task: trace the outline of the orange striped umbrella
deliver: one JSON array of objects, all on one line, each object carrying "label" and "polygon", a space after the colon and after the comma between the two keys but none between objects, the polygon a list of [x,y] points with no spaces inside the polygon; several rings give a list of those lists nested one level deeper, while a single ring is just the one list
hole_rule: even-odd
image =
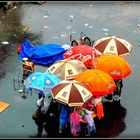
[{"label": "orange striped umbrella", "polygon": [[116,88],[116,86],[112,77],[107,73],[103,71],[96,69],[92,70],[94,69],[88,69],[86,70],[80,74],[76,76],[75,75],[75,80],[79,81],[80,82],[87,83],[89,85],[89,89],[92,93],[93,95],[97,97],[99,96],[103,96],[109,94],[111,94]]},{"label": "orange striped umbrella", "polygon": [[121,79],[125,78],[131,74],[131,69],[127,61],[123,58],[119,56],[110,54],[106,54],[104,55],[103,55],[98,58],[94,61],[92,63],[93,68],[99,69],[105,72],[106,72],[111,75],[113,79]]}]

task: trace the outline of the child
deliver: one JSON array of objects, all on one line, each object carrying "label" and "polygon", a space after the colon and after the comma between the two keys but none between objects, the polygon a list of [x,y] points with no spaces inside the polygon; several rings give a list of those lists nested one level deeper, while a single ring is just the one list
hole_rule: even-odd
[{"label": "child", "polygon": [[87,122],[87,126],[88,132],[87,136],[89,136],[95,132],[96,132],[96,129],[94,121],[91,115],[91,114],[94,112],[87,109],[84,109],[85,112],[84,117],[85,121]]},{"label": "child", "polygon": [[79,134],[81,131],[81,127],[80,122],[81,118],[80,114],[76,111],[76,108],[73,109],[75,110],[71,113],[70,114],[70,124],[71,134],[74,136],[79,136]]}]

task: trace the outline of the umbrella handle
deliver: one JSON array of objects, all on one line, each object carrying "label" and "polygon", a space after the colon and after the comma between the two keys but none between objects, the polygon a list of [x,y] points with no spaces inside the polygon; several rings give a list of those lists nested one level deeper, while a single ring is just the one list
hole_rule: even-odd
[{"label": "umbrella handle", "polygon": [[70,43],[72,40],[72,35],[70,35]]}]

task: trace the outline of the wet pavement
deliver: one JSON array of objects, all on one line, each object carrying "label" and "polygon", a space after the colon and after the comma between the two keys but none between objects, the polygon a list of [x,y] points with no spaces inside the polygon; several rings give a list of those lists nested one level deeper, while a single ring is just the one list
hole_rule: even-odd
[{"label": "wet pavement", "polygon": [[[97,130],[97,134],[91,137],[105,138],[109,138],[113,137],[118,138],[139,138],[140,134],[140,126],[139,122],[140,114],[139,108],[140,94],[140,55],[140,11],[139,13],[140,6],[140,2],[128,2],[124,4],[117,2],[74,2],[60,2],[62,3],[54,2],[47,2],[41,5],[32,2],[28,3],[22,3],[5,13],[0,10],[0,82],[0,94],[1,92],[0,100],[9,103],[10,107],[3,111],[0,115],[0,138],[28,138],[36,134],[36,126],[31,117],[32,112],[35,110],[37,97],[36,95],[28,95],[27,99],[22,99],[17,91],[13,88],[13,79],[14,75],[18,69],[19,62],[16,50],[18,44],[22,43],[25,39],[29,39],[34,44],[61,43],[70,43],[70,35],[71,33],[76,40],[79,36],[82,31],[92,39],[96,40],[108,35],[112,35],[121,36],[133,45],[132,53],[125,57],[132,69],[132,75],[124,80],[124,86],[122,92],[122,96],[121,105],[116,105],[108,104],[104,105],[106,115],[104,119],[96,122]],[[36,66],[36,70],[44,71],[45,67]],[[6,41],[10,44],[3,44],[1,43]],[[70,136],[67,133],[65,137]]]}]

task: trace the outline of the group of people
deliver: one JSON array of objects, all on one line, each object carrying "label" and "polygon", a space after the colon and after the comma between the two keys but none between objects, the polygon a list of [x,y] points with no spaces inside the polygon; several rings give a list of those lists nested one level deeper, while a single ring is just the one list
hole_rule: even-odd
[{"label": "group of people", "polygon": [[[94,119],[92,116],[96,106],[96,112],[97,116],[99,119],[103,118],[104,114],[103,109],[101,98],[97,99],[93,99],[93,98],[88,102],[87,106],[85,105],[81,107],[70,107],[67,105],[62,104],[57,102],[56,101],[51,99],[50,105],[48,107],[46,104],[45,99],[45,95],[43,94],[39,94],[38,97],[37,103],[37,107],[36,111],[32,114],[32,118],[37,126],[37,130],[38,132],[36,136],[37,137],[41,137],[43,132],[43,128],[45,130],[48,136],[55,136],[55,134],[63,134],[65,130],[69,130],[71,132],[72,136],[80,136],[82,129],[81,125],[82,121],[80,120],[84,120],[86,125],[86,129],[87,131],[86,135],[89,136],[95,133],[96,132],[96,128],[95,124]],[[123,82],[122,79],[120,80],[114,80],[114,81],[116,85],[116,90],[112,93],[105,96],[103,101],[110,101],[108,102],[119,101],[120,104],[121,95],[121,91],[123,86]],[[22,84],[26,78],[32,73],[34,72],[34,64],[27,59],[28,58],[23,58],[23,75]],[[86,38],[85,40],[80,39],[80,44],[82,44],[82,41],[86,42]],[[74,45],[78,45],[79,44],[74,44],[74,40],[72,46]],[[19,52],[21,51],[19,47]]]},{"label": "group of people", "polygon": [[[81,130],[82,128],[81,127],[82,119],[84,119],[86,124],[87,124],[87,134],[85,135],[89,135],[87,136],[94,134],[96,131],[95,123],[94,122],[94,118],[93,120],[92,115],[93,111],[88,110],[87,108],[81,107],[71,107],[61,104],[59,120],[59,133],[63,133],[64,129],[68,127],[69,124],[71,134],[73,135],[71,136],[79,136],[82,130]],[[80,112],[81,110],[82,112],[82,113]]]},{"label": "group of people", "polygon": [[[48,136],[55,136],[55,134],[63,135],[66,131],[70,131],[71,135],[74,136],[80,136],[80,135],[82,131],[81,123],[83,123],[82,120],[82,119],[86,122],[84,122],[86,125],[86,130],[85,135],[88,136],[89,136],[95,133],[96,131],[95,123],[93,118],[92,117],[93,110],[90,110],[89,108],[84,105],[85,106],[79,107],[70,107],[67,105],[59,103],[52,99],[51,98],[50,105],[48,106],[46,106],[45,99],[45,95],[41,94],[39,94],[37,102],[37,110],[32,114],[32,118],[37,126],[38,133],[37,133],[36,137],[41,137],[43,132],[43,128],[45,130]],[[93,103],[93,105],[91,108],[93,109],[94,105]]]},{"label": "group of people", "polygon": [[[94,118],[92,118],[93,108],[95,109],[96,106],[96,110],[97,116],[99,119],[104,117],[103,107],[101,103],[100,105],[98,102],[99,100],[93,99],[87,103],[89,104],[90,102],[90,108],[85,106],[85,105],[82,107],[70,107],[67,105],[61,104],[51,99],[50,105],[46,107],[45,96],[44,94],[39,94],[38,96],[37,105],[37,109],[32,115],[32,117],[34,121],[37,126],[38,133],[37,133],[36,137],[41,137],[44,129],[49,137],[49,135],[51,136],[57,134],[63,134],[65,130],[69,130],[71,132],[72,136],[80,136],[82,129],[81,125],[82,121],[80,120],[84,119],[86,124],[86,131],[87,131],[85,135],[88,136],[89,136],[95,133],[96,132],[96,128],[94,120]],[[111,101],[109,102],[118,101],[120,102],[121,96],[121,92],[123,85],[123,84],[122,80],[114,80],[114,81],[116,85],[116,90],[111,94],[106,95],[108,96],[104,96],[105,100],[106,101]],[[24,58],[23,63],[23,82],[34,70],[34,66],[32,62],[31,61],[32,64],[29,63],[31,62],[27,60],[29,59]],[[98,111],[98,107],[100,111],[99,113]],[[101,102],[101,97],[100,100]]]},{"label": "group of people", "polygon": [[[104,117],[104,113],[103,109],[102,98],[96,98],[92,97],[90,101],[86,103],[81,107],[69,107],[68,105],[62,104],[56,101],[51,98],[50,104],[47,107],[45,100],[45,95],[43,94],[39,94],[38,96],[37,105],[37,109],[32,115],[32,117],[35,122],[35,123],[37,126],[38,133],[37,133],[36,137],[41,137],[43,132],[43,128],[45,130],[48,136],[54,136],[63,135],[66,131],[70,131],[71,135],[75,137],[76,136],[80,136],[82,131],[82,123],[84,123],[86,127],[86,131],[85,134],[86,136],[90,136],[96,133],[96,128],[95,124],[94,119],[92,116],[93,113],[96,112],[96,118],[97,116],[99,120],[100,119]],[[117,85],[117,87],[115,91],[112,94],[107,95],[105,98],[109,98],[110,96],[111,95],[112,99],[114,97],[118,98],[113,100],[120,100],[121,92],[123,86],[122,81],[123,80],[117,80],[119,81],[115,81]],[[84,121],[84,122],[82,121],[83,119]]]}]

